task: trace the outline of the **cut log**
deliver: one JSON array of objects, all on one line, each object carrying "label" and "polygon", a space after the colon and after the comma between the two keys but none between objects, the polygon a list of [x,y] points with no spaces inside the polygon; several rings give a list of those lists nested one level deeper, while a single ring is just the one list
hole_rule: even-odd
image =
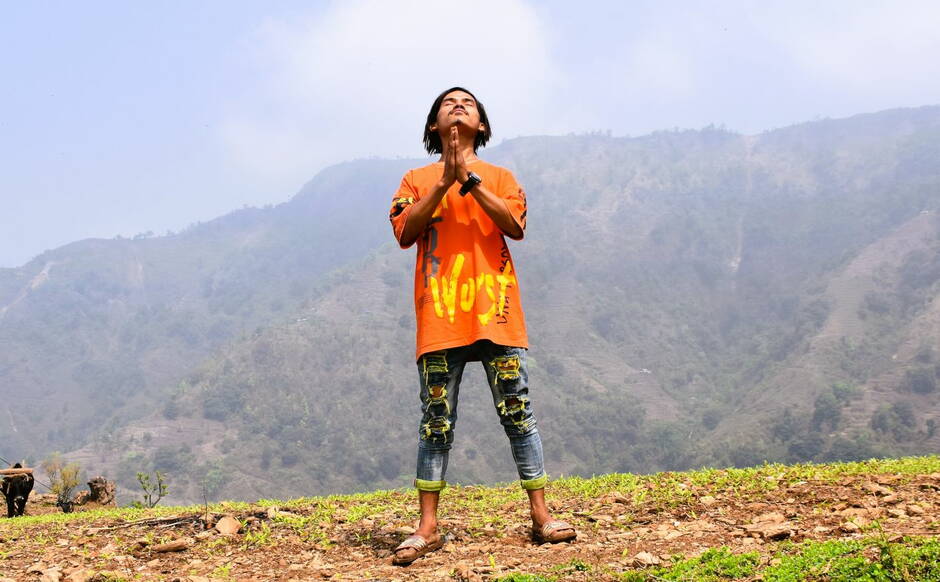
[{"label": "cut log", "polygon": [[5,476],[28,475],[33,474],[33,468],[8,468],[6,469],[0,469],[0,476]]}]

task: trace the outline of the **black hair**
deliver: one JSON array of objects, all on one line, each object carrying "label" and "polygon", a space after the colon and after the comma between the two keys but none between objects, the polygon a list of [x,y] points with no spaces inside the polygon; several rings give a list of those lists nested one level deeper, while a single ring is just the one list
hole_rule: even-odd
[{"label": "black hair", "polygon": [[468,90],[462,87],[453,87],[444,91],[436,98],[431,107],[424,128],[423,140],[425,148],[429,154],[438,154],[443,153],[443,147],[439,133],[430,130],[430,126],[436,123],[439,110],[444,99],[449,93],[456,91],[462,91],[470,95],[475,100],[481,123],[485,127],[477,133],[474,142],[474,153],[488,142],[491,136],[490,124],[483,104]]}]

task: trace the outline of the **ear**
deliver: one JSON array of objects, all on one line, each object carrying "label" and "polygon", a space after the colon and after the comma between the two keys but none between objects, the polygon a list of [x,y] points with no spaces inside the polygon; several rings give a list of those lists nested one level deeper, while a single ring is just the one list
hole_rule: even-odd
[{"label": "ear", "polygon": [[436,123],[432,123],[432,124],[428,126],[429,131],[432,132],[437,132],[437,125]]},{"label": "ear", "polygon": [[483,125],[482,121],[479,125],[478,130],[478,132],[485,132],[486,128],[484,123]]}]

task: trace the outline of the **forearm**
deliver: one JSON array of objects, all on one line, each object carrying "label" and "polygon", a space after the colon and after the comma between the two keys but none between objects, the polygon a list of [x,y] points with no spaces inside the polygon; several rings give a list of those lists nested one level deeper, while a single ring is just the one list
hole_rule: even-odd
[{"label": "forearm", "polygon": [[437,183],[428,195],[422,198],[412,205],[406,220],[400,238],[400,244],[404,246],[409,246],[414,243],[417,239],[424,231],[446,192],[449,186],[442,181]]},{"label": "forearm", "polygon": [[513,238],[521,238],[523,234],[522,228],[515,220],[509,210],[505,201],[501,198],[487,189],[481,184],[479,184],[469,191],[479,205],[493,221],[502,232]]}]

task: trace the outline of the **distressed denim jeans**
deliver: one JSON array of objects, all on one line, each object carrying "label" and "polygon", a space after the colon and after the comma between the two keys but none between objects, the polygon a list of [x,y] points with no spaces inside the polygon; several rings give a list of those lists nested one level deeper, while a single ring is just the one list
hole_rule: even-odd
[{"label": "distressed denim jeans", "polygon": [[495,406],[502,425],[508,437],[522,487],[533,490],[543,488],[546,482],[541,441],[529,400],[525,349],[499,345],[487,340],[480,340],[471,345],[423,354],[417,362],[420,379],[420,397],[423,414],[419,427],[416,488],[426,491],[440,491],[446,486],[445,475],[449,454],[454,438],[460,381],[467,362],[479,361],[483,363]]}]

